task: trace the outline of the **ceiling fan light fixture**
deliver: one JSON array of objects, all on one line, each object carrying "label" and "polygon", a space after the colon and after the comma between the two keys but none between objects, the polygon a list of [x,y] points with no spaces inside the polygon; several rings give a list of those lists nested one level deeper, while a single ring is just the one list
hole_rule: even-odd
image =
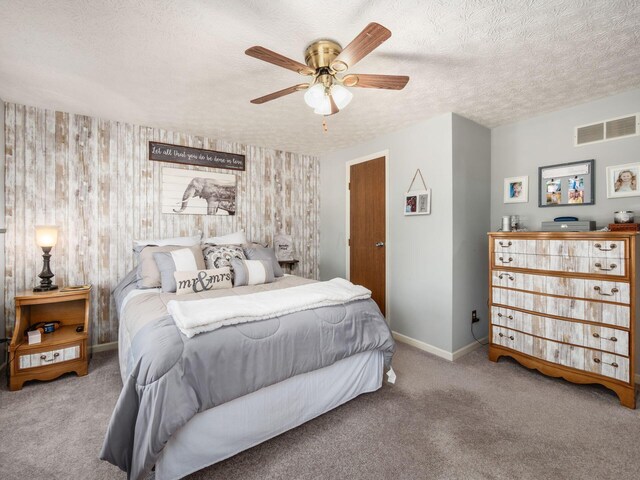
[{"label": "ceiling fan light fixture", "polygon": [[323,115],[330,115],[331,113],[331,104],[328,95],[325,95],[322,102],[318,107],[314,109],[314,113],[316,114]]},{"label": "ceiling fan light fixture", "polygon": [[305,91],[304,97],[305,103],[310,107],[316,109],[320,108],[324,103],[326,95],[325,94],[325,87],[322,83],[317,83]]},{"label": "ceiling fan light fixture", "polygon": [[349,104],[353,97],[353,94],[346,88],[338,84],[334,84],[331,88],[331,94],[337,106],[341,110]]}]

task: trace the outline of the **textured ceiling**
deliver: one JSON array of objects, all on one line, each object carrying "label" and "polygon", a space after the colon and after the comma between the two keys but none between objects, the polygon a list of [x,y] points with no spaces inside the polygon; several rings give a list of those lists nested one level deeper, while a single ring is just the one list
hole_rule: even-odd
[{"label": "textured ceiling", "polygon": [[[0,96],[4,100],[160,127],[297,152],[318,153],[345,147],[450,110],[490,127],[640,86],[640,0],[453,0],[375,1],[315,0],[311,1],[103,0],[86,1],[0,0]],[[262,105],[251,105],[248,100],[304,81],[302,76],[243,55],[246,48],[259,44],[302,62],[305,45],[318,38],[332,38],[345,45],[371,20],[383,24],[394,33],[388,41],[353,68],[352,73],[410,74],[411,80],[403,91],[353,89],[354,99],[344,111],[328,119],[329,134],[322,134],[321,117],[312,113],[299,93]]]}]

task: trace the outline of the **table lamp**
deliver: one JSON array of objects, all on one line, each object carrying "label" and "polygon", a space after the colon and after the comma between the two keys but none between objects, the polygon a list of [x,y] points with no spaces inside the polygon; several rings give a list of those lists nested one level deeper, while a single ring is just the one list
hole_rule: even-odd
[{"label": "table lamp", "polygon": [[35,227],[36,233],[36,244],[41,247],[43,251],[43,268],[40,274],[38,275],[41,280],[40,284],[33,289],[34,292],[42,292],[54,290],[58,288],[57,286],[52,284],[52,279],[54,276],[50,268],[51,248],[57,244],[58,228],[59,227],[50,225],[41,225]]}]

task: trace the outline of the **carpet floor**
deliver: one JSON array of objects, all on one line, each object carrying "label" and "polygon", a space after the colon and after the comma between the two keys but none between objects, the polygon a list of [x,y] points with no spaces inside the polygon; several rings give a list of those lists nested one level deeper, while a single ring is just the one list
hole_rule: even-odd
[{"label": "carpet floor", "polygon": [[[600,386],[581,386],[544,376],[503,358],[497,364],[487,361],[486,349],[480,349],[452,363],[399,343],[393,366],[399,378],[394,386],[385,384],[381,390],[361,396],[316,419],[260,445],[192,475],[188,479],[373,479],[640,479],[640,412],[621,407],[615,395]],[[116,352],[94,354],[89,375],[80,379],[71,373],[49,383],[30,382],[19,392],[8,392],[5,382],[0,389],[0,479],[126,479],[126,474],[97,458],[109,418],[121,388]]]}]

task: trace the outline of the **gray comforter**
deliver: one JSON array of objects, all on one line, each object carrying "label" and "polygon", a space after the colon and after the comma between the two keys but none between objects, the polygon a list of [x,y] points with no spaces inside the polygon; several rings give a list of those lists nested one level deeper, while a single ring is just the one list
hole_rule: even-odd
[{"label": "gray comforter", "polygon": [[[131,316],[131,359],[124,385],[110,422],[100,457],[128,472],[128,478],[141,479],[152,468],[169,438],[196,414],[296,375],[316,370],[357,353],[373,350],[383,350],[386,366],[390,364],[395,347],[389,328],[373,300],[356,301],[345,305],[314,309],[256,322],[225,327],[189,339],[180,333],[173,320],[163,307],[175,294],[155,294],[136,296],[125,305],[123,317]],[[284,288],[307,282],[296,277],[287,277],[262,289]],[[213,295],[252,293],[257,287],[241,287]],[[120,285],[115,301],[120,306],[123,296],[131,287]],[[200,295],[191,299],[204,298]]]}]

